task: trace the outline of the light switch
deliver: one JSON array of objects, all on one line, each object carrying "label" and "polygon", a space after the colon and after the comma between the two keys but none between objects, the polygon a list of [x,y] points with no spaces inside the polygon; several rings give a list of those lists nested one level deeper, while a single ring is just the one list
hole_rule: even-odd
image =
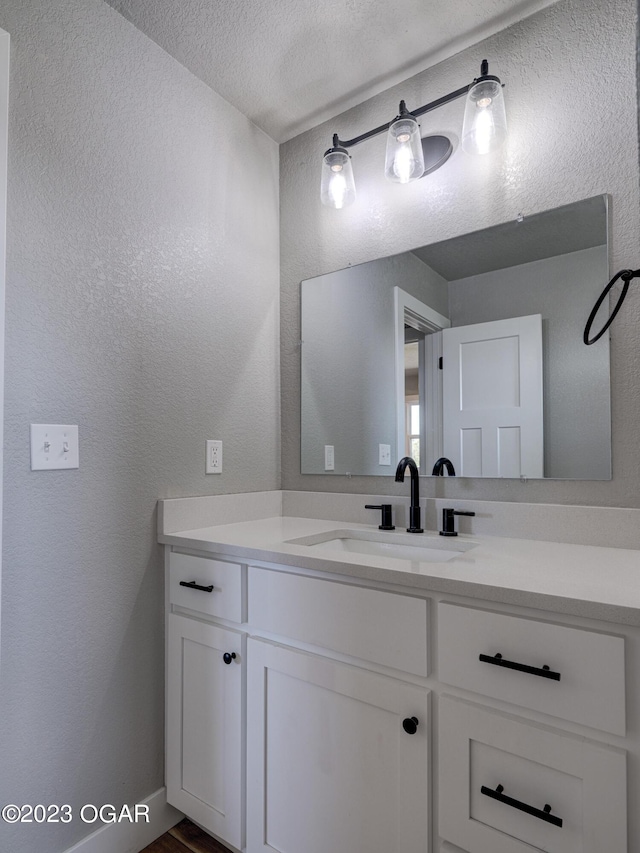
[{"label": "light switch", "polygon": [[79,469],[79,444],[78,425],[73,425],[30,424],[31,448],[31,470],[72,469]]}]

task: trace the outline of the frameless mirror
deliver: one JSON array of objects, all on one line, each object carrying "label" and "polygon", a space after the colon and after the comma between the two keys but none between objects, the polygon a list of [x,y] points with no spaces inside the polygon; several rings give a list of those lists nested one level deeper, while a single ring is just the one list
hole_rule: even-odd
[{"label": "frameless mirror", "polygon": [[450,459],[458,476],[584,479],[598,480],[611,478],[610,392],[608,336],[591,348],[581,342],[585,319],[608,277],[608,197],[599,196],[536,215],[311,279],[301,283],[301,473],[311,474],[393,475],[398,458],[408,454],[418,460],[421,474],[430,474],[440,456]]}]

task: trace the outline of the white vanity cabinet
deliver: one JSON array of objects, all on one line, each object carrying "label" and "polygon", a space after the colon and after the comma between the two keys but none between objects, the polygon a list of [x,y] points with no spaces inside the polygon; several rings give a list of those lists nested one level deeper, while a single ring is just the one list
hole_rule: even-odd
[{"label": "white vanity cabinet", "polygon": [[640,666],[640,630],[606,623],[400,585],[282,565],[176,551],[168,547],[167,800],[234,849],[248,853],[512,853],[626,853],[639,849],[640,813],[626,805],[640,796],[640,736],[637,725],[640,689],[630,674]]},{"label": "white vanity cabinet", "polygon": [[241,632],[209,621],[212,617],[239,621],[241,617],[241,565],[178,553],[171,553],[169,569],[169,612],[167,621],[166,748],[166,784],[168,801],[221,839],[238,848],[243,845],[243,751],[244,731],[243,708],[243,664],[246,642]]}]

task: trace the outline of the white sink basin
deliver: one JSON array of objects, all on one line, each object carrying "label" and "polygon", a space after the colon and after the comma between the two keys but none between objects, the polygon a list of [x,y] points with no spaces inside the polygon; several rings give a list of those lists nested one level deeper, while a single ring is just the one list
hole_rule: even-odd
[{"label": "white sink basin", "polygon": [[289,540],[288,544],[305,545],[315,552],[332,553],[351,553],[378,556],[415,561],[438,562],[447,561],[475,547],[475,543],[462,541],[453,537],[449,538],[422,534],[397,533],[352,529],[339,529],[296,539]]}]

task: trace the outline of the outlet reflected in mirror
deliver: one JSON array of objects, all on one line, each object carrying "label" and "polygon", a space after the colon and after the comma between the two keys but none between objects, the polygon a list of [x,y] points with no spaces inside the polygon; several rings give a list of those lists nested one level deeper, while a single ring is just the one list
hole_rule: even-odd
[{"label": "outlet reflected in mirror", "polygon": [[459,476],[582,479],[611,479],[609,340],[599,348],[581,344],[585,319],[608,277],[608,197],[600,196],[398,255],[384,258],[302,282],[301,473],[324,474],[324,446],[335,447],[334,474],[392,475],[394,466],[380,465],[380,444],[392,446],[392,462],[406,454],[419,458],[421,474],[429,474],[439,456],[450,457]]}]

